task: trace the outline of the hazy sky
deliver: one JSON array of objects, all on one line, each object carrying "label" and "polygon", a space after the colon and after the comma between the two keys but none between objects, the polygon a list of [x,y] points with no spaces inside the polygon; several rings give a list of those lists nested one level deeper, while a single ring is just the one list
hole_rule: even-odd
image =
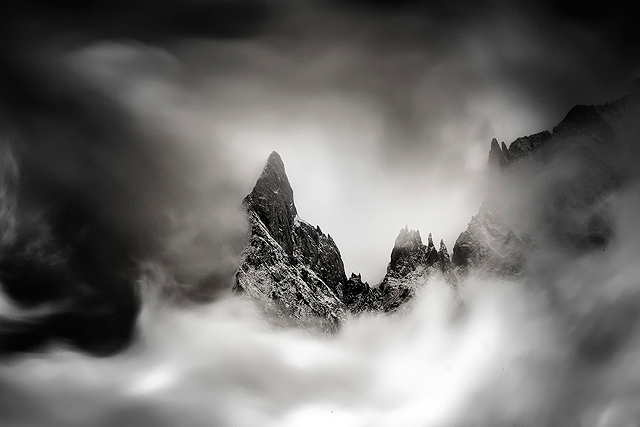
[{"label": "hazy sky", "polygon": [[[330,233],[342,251],[347,272],[362,272],[366,280],[376,284],[384,273],[396,234],[405,225],[444,239],[450,250],[484,197],[486,160],[492,136],[505,141],[553,127],[576,103],[602,103],[627,93],[640,75],[636,27],[626,13],[587,6],[491,2],[483,4],[400,2],[265,2],[167,1],[97,2],[76,9],[71,2],[8,2],[3,29],[4,101],[8,110],[22,108],[18,122],[28,115],[44,129],[43,116],[68,122],[75,139],[91,139],[97,136],[76,131],[108,116],[111,122],[96,131],[106,144],[126,133],[143,155],[157,158],[148,167],[165,181],[184,180],[200,188],[227,188],[210,200],[217,206],[231,207],[250,191],[270,151],[277,150],[285,162],[301,217]],[[163,144],[190,160],[186,165],[168,165]],[[132,162],[129,152],[113,150],[113,161]],[[82,113],[59,108],[61,100],[77,104]],[[167,192],[160,181],[150,192]],[[122,185],[139,186],[135,179]]]}]

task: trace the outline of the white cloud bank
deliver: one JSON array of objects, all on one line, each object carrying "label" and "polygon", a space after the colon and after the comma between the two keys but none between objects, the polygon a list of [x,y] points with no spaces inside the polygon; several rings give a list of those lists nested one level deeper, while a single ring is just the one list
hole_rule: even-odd
[{"label": "white cloud bank", "polygon": [[[640,212],[640,200],[632,191],[617,201],[619,238],[606,250],[569,261],[545,290],[516,283],[471,279],[464,285],[461,307],[445,284],[435,281],[429,283],[411,311],[401,316],[364,317],[347,322],[339,333],[331,337],[315,337],[296,329],[271,329],[247,303],[231,297],[206,305],[177,309],[157,298],[159,274],[143,278],[144,304],[138,320],[138,336],[132,347],[114,357],[98,359],[58,347],[38,355],[24,356],[0,367],[0,385],[3,389],[0,417],[3,425],[89,425],[272,426],[369,426],[548,425],[633,426],[638,415],[640,331],[638,327],[640,267],[633,261],[639,252],[639,234],[634,215]],[[583,347],[604,338],[601,358]]]}]

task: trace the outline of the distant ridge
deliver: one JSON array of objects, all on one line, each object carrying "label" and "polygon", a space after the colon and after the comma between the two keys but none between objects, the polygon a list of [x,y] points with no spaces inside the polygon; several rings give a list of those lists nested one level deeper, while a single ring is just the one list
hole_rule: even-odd
[{"label": "distant ridge", "polygon": [[[580,105],[572,108],[552,132],[544,131],[516,139],[508,145],[494,138],[490,143],[488,162],[492,169],[499,171],[482,206],[456,241],[451,256],[442,240],[437,250],[429,233],[426,246],[417,230],[401,229],[392,249],[386,275],[377,286],[371,286],[354,273],[347,279],[339,250],[331,237],[298,217],[291,186],[287,177],[284,164],[278,153],[272,152],[251,193],[245,197],[243,204],[248,214],[251,230],[236,277],[235,291],[259,305],[278,324],[292,324],[329,333],[336,331],[346,318],[365,312],[390,312],[409,307],[414,296],[434,277],[442,277],[458,294],[460,280],[471,272],[516,280],[526,280],[529,256],[549,244],[577,252],[605,247],[613,232],[600,202],[612,191],[619,187],[622,178],[609,159],[616,149],[619,129],[628,117],[640,113],[640,91],[616,101],[599,106]],[[570,173],[556,174],[557,163],[571,165]],[[520,194],[522,189],[532,188],[532,195]]]}]

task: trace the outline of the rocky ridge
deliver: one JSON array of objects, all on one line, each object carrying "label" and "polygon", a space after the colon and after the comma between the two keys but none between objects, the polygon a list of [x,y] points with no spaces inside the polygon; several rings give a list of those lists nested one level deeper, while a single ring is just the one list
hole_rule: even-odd
[{"label": "rocky ridge", "polygon": [[629,124],[640,114],[640,91],[618,101],[598,106],[579,105],[571,109],[560,123],[551,132],[545,131],[516,139],[508,147],[493,138],[488,161],[493,171],[491,188],[477,215],[473,217],[465,231],[461,233],[454,246],[452,260],[457,277],[471,270],[510,279],[526,278],[527,263],[532,253],[548,246],[577,253],[606,247],[612,236],[612,231],[606,199],[613,191],[621,186],[625,178],[618,163],[618,150],[622,149],[621,136],[628,132]]},{"label": "rocky ridge", "polygon": [[373,287],[362,281],[361,276],[353,273],[347,279],[339,250],[330,235],[324,235],[319,226],[313,227],[298,216],[293,197],[293,192],[285,172],[285,167],[278,153],[273,152],[269,157],[261,175],[252,191],[243,201],[251,229],[236,276],[234,291],[250,299],[278,324],[296,324],[301,327],[333,332],[347,316],[367,312],[391,312],[408,302],[433,274],[450,271],[451,263],[443,241],[437,251],[429,234],[428,245],[423,245],[419,232],[405,228],[400,231],[391,254],[391,260],[384,278],[378,286]]},{"label": "rocky ridge", "polygon": [[443,274],[445,278],[449,277],[451,265],[447,249],[442,240],[440,244],[440,251],[436,249],[430,232],[426,246],[422,243],[420,232],[416,230],[410,230],[406,227],[400,231],[391,254],[391,259],[385,276],[379,285],[382,295],[382,309],[386,312],[392,312],[404,305],[412,299],[428,281],[432,277],[439,274]]},{"label": "rocky ridge", "polygon": [[247,211],[251,229],[249,239],[242,253],[240,268],[236,274],[236,283],[234,290],[247,296],[256,303],[273,319],[283,323],[293,322],[303,327],[317,327],[324,331],[331,332],[336,330],[341,320],[345,319],[345,307],[338,295],[339,290],[343,289],[347,281],[340,253],[332,238],[299,218],[293,199],[293,192],[286,175],[284,165],[279,155],[274,151],[269,157],[266,165],[253,190],[244,200],[243,204]]},{"label": "rocky ridge", "polygon": [[377,286],[371,286],[354,273],[347,279],[338,248],[332,238],[298,217],[291,188],[280,155],[272,153],[252,192],[243,200],[252,229],[244,250],[234,289],[258,304],[272,319],[333,333],[346,317],[366,312],[388,313],[409,307],[412,299],[433,276],[441,275],[457,294],[459,280],[470,273],[520,280],[525,278],[532,254],[546,246],[564,248],[578,252],[606,247],[612,232],[608,219],[606,198],[623,180],[612,161],[611,152],[618,148],[620,134],[634,121],[627,118],[640,110],[640,92],[615,102],[599,106],[575,106],[553,130],[518,138],[508,145],[491,140],[488,160],[492,173],[492,185],[478,213],[456,240],[451,258],[443,241],[437,250],[430,233],[425,246],[418,231],[403,228],[395,241],[385,276]]}]

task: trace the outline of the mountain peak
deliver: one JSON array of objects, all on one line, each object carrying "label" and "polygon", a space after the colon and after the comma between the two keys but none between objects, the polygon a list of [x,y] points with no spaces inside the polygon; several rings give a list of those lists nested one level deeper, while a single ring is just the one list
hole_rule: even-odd
[{"label": "mountain peak", "polygon": [[407,225],[402,229],[401,229],[395,241],[394,245],[396,248],[407,247],[416,248],[422,246],[422,242],[419,230],[409,230]]},{"label": "mountain peak", "polygon": [[432,233],[429,233],[428,238],[428,243],[427,247],[426,256],[427,265],[430,266],[437,262],[438,259],[437,250],[436,250],[433,242]]},{"label": "mountain peak", "polygon": [[280,155],[276,151],[272,151],[268,158],[265,166],[263,170],[263,175],[267,171],[274,171],[279,174],[286,176],[284,164]]},{"label": "mountain peak", "polygon": [[279,154],[273,151],[269,156],[266,164],[251,193],[244,199],[244,203],[248,210],[253,211],[267,227],[270,233],[288,254],[292,253],[293,247],[292,230],[297,212],[294,202],[293,191],[286,174],[284,164]]},{"label": "mountain peak", "polygon": [[488,162],[490,166],[497,167],[501,169],[507,164],[507,160],[504,153],[499,144],[496,138],[492,138],[491,142]]},{"label": "mountain peak", "polygon": [[269,156],[261,174],[257,181],[252,193],[259,191],[265,191],[277,194],[282,194],[290,198],[291,203],[293,203],[293,192],[287,176],[284,164],[279,154],[274,150]]},{"label": "mountain peak", "polygon": [[440,241],[440,249],[438,252],[438,261],[442,272],[446,273],[450,270],[451,266],[451,262],[446,245],[442,239]]},{"label": "mountain peak", "polygon": [[387,267],[387,276],[402,277],[415,270],[416,266],[422,262],[426,254],[426,247],[423,245],[419,230],[410,230],[406,225],[399,233],[395,241],[394,247],[391,253],[391,257],[390,262]]},{"label": "mountain peak", "polygon": [[553,128],[553,135],[564,134],[578,134],[595,135],[602,139],[607,139],[612,136],[613,130],[600,113],[598,109],[605,108],[592,105],[576,105],[570,110],[562,121],[558,125]]}]

